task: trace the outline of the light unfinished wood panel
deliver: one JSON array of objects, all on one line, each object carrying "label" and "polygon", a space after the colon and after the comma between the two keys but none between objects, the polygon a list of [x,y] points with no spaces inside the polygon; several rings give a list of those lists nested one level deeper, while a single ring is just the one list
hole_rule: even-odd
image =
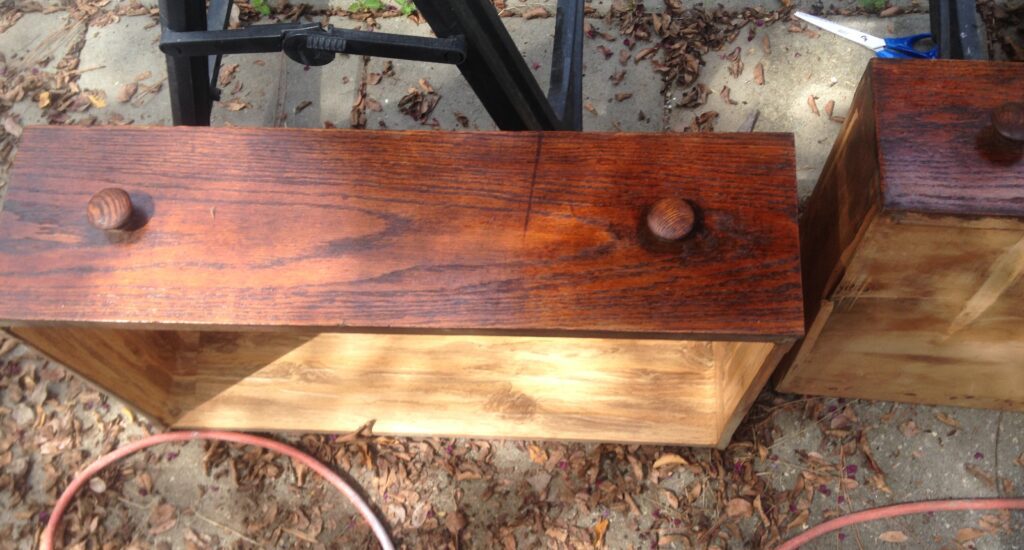
[{"label": "light unfinished wood panel", "polygon": [[986,285],[1000,284],[1001,289],[996,298],[1019,302],[1024,323],[1024,296],[1015,282],[1022,274],[1015,266],[1024,255],[1020,250],[1020,244],[1024,238],[1024,221],[1006,218],[968,219],[945,216],[934,216],[893,214],[876,217],[860,242],[843,279],[831,297],[838,307],[861,298],[912,298],[933,300],[964,305]]},{"label": "light unfinished wood panel", "polygon": [[719,448],[727,445],[737,427],[772,374],[779,361],[791,347],[793,343],[714,342],[719,377],[720,411],[722,422]]},{"label": "light unfinished wood panel", "polygon": [[156,419],[166,421],[170,416],[169,396],[172,385],[171,373],[175,366],[180,342],[179,336],[176,332],[57,326],[19,326],[8,329],[12,334],[35,348],[52,360],[69,366],[88,380]]},{"label": "light unfinished wood panel", "polygon": [[1019,302],[999,301],[964,328],[950,334],[948,326],[962,308],[957,304],[936,300],[862,298],[855,303],[841,307],[836,305],[811,346],[805,346],[800,356],[779,385],[780,390],[822,395],[1017,410],[1024,409],[1024,326]]},{"label": "light unfinished wood panel", "polygon": [[[349,334],[289,335],[205,333],[197,357],[196,375],[180,377],[175,399],[184,412],[172,423],[178,428],[207,427],[253,430],[347,431],[376,419],[375,430],[382,433],[661,443],[718,444],[722,425],[719,372],[716,366],[714,344],[707,342],[528,337]],[[754,343],[759,349],[770,344]]]}]

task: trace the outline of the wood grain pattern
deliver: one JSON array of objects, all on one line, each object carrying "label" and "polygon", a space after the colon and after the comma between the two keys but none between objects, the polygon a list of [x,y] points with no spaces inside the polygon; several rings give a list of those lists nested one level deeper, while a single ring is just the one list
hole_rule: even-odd
[{"label": "wood grain pattern", "polygon": [[859,84],[843,127],[826,161],[818,183],[807,203],[800,225],[801,258],[804,265],[802,273],[805,301],[804,308],[808,326],[816,316],[821,300],[829,295],[845,269],[848,251],[854,247],[862,230],[878,209],[881,198],[877,143],[875,139],[875,108],[869,68]]},{"label": "wood grain pattern", "polygon": [[[347,431],[375,418],[375,432],[412,435],[423,434],[493,437],[718,445],[725,425],[720,379],[732,360],[746,361],[736,369],[758,372],[772,344],[531,337],[422,335],[203,333],[195,374],[179,378],[174,397],[185,412],[170,423],[177,428],[217,427],[229,429]],[[738,404],[731,402],[729,414]]]},{"label": "wood grain pattern", "polygon": [[868,68],[874,92],[880,167],[883,175],[886,207],[890,209],[947,214],[1024,216],[1024,144],[1011,142],[998,134],[992,124],[992,112],[1007,101],[1024,101],[1024,66],[1018,63],[939,60],[896,62],[873,59]]},{"label": "wood grain pattern", "polygon": [[177,333],[165,331],[141,331],[79,327],[58,327],[18,326],[7,329],[17,338],[29,344],[56,362],[71,366],[91,382],[153,418],[164,421],[176,414],[170,395],[173,384],[172,373],[175,367],[180,342]]},{"label": "wood grain pattern", "polygon": [[786,358],[776,374],[776,387],[782,391],[849,397],[1024,410],[1024,148],[1000,135],[993,125],[993,111],[1006,102],[1024,97],[1024,65],[960,61],[915,62],[872,60],[859,87],[851,115],[830,156],[800,226],[809,333]]},{"label": "wood grain pattern", "polygon": [[1000,219],[987,224],[975,219],[959,224],[960,218],[896,214],[877,216],[859,244],[842,281],[826,302],[823,318],[812,327],[799,355],[778,382],[779,390],[812,394],[1016,410],[1024,410],[1024,220]]},{"label": "wood grain pattern", "polygon": [[[690,136],[646,134],[377,132],[262,129],[33,127],[25,130],[0,224],[0,319],[22,322],[100,323],[159,328],[248,327],[427,332],[448,331],[509,334],[788,339],[803,333],[796,219],[792,136],[767,134]],[[92,193],[109,186],[123,187],[145,217],[144,226],[115,239],[88,225],[83,209]],[[700,215],[693,233],[673,247],[645,240],[640,229],[646,208],[665,196],[682,198],[694,204]]]}]

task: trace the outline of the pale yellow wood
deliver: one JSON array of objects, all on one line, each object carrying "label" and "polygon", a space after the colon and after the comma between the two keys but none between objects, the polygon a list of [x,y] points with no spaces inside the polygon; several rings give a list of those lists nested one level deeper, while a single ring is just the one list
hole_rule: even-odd
[{"label": "pale yellow wood", "polygon": [[[724,360],[738,362],[737,368],[725,370],[716,358],[722,359],[725,345],[706,342],[529,337],[350,334],[303,335],[203,333],[195,369],[179,377],[174,398],[183,413],[172,422],[175,427],[211,427],[252,430],[348,431],[376,419],[375,430],[382,433],[716,445],[722,438],[724,408],[743,402],[747,384],[765,378],[761,362],[774,347],[765,343],[730,344]],[[725,383],[722,376],[738,376]]]},{"label": "pale yellow wood", "polygon": [[804,344],[797,360],[780,381],[779,389],[816,394],[1024,410],[1024,223],[999,218],[967,219],[919,216],[878,217],[869,228],[831,300],[833,307],[825,322],[811,327],[816,337]]},{"label": "pale yellow wood", "polygon": [[780,359],[791,346],[791,343],[747,342],[714,342],[719,382],[720,410],[720,432],[719,447],[724,447],[773,372]]},{"label": "pale yellow wood", "polygon": [[145,414],[165,422],[173,413],[169,398],[172,385],[172,371],[176,361],[180,341],[177,333],[164,331],[144,331],[55,326],[20,326],[7,329],[17,338],[25,342],[56,362],[68,365],[92,383],[113,394]]}]

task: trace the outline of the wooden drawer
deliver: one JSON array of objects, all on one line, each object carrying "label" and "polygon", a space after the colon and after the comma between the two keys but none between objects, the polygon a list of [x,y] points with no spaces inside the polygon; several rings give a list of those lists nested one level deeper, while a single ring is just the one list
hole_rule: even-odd
[{"label": "wooden drawer", "polygon": [[[34,127],[24,132],[0,226],[0,316],[15,334],[171,427],[347,431],[375,418],[377,431],[393,433],[712,444],[724,442],[778,360],[803,329],[797,237],[793,146],[791,135],[675,135],[395,132],[256,129]],[[109,187],[125,189],[135,209],[126,229],[104,231],[90,225],[85,208],[94,193]],[[682,199],[692,209],[692,231],[675,241],[656,233],[684,227],[687,219],[671,208]]]},{"label": "wooden drawer", "polygon": [[777,387],[784,391],[837,396],[1024,410],[1024,143],[1003,137],[993,123],[993,112],[1008,102],[1024,102],[1024,68],[1021,64],[959,61],[873,61],[862,80],[844,129],[834,147],[801,222],[808,337],[787,360],[787,368],[780,370]]}]

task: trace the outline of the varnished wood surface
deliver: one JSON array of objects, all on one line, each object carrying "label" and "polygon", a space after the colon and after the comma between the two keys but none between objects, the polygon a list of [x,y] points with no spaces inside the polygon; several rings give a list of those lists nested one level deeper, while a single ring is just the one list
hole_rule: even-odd
[{"label": "varnished wood surface", "polygon": [[910,211],[967,215],[997,215],[1024,216],[1024,143],[1010,141],[999,135],[992,123],[992,111],[1009,101],[1024,102],[1024,65],[1019,63],[951,60],[876,60],[871,61],[868,69],[874,93],[878,132],[877,136],[886,208]]},{"label": "varnished wood surface", "polygon": [[[511,334],[579,334],[636,337],[789,338],[803,333],[795,208],[794,155],[791,135],[762,134],[684,136],[663,134],[381,132],[259,129],[33,127],[25,131],[15,163],[0,228],[0,320],[40,323],[117,323],[126,326],[203,327],[316,327],[322,330],[460,331]],[[90,196],[105,187],[122,187],[132,196],[138,229],[111,236],[89,225],[84,210]],[[644,233],[644,215],[653,203],[668,196],[690,201],[697,215],[693,232],[677,243],[663,243]]]},{"label": "varnished wood surface", "polygon": [[988,62],[873,60],[862,80],[847,122],[831,153],[800,225],[809,334],[785,359],[776,375],[776,387],[783,391],[833,396],[1024,410],[1024,158],[1024,145],[1000,136],[993,125],[993,111],[1008,101],[1024,99],[1024,65]]}]

